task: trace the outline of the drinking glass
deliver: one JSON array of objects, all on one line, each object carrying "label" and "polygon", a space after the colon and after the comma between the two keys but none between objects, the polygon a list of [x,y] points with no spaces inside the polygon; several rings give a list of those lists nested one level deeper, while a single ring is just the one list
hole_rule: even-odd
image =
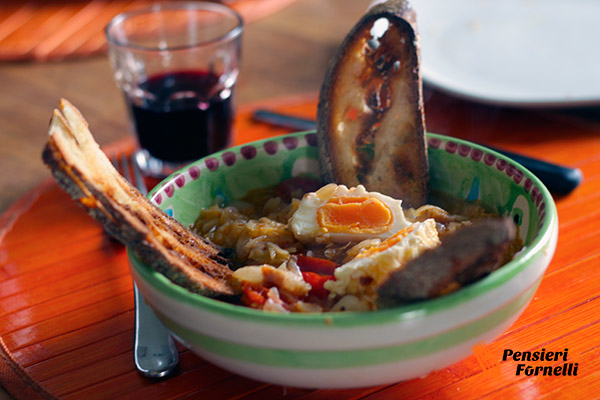
[{"label": "drinking glass", "polygon": [[143,172],[150,176],[165,177],[187,163],[224,148],[230,144],[235,106],[235,88],[239,71],[243,22],[241,16],[234,10],[222,4],[203,2],[171,2],[119,14],[107,26],[105,31],[108,43],[108,52],[117,86],[123,91],[129,114],[131,127],[138,139],[139,147],[136,158]]}]

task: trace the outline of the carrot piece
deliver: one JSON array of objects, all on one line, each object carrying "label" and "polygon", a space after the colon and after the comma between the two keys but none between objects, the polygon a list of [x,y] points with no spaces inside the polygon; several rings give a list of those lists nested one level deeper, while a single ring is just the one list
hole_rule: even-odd
[{"label": "carrot piece", "polygon": [[302,255],[297,255],[297,264],[302,272],[313,272],[322,275],[332,275],[334,271],[339,265],[332,261],[324,259]]},{"label": "carrot piece", "polygon": [[246,282],[243,282],[241,287],[242,291],[242,296],[241,300],[242,304],[252,308],[257,308],[259,309],[263,306],[267,299],[267,290],[265,287],[252,285]]}]

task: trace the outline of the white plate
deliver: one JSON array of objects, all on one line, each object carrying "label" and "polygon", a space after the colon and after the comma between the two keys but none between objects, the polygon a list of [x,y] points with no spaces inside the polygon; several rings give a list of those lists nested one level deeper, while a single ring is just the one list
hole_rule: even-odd
[{"label": "white plate", "polygon": [[600,0],[412,0],[421,36],[422,74],[425,81],[444,90],[475,100],[498,104],[541,106],[564,106],[600,104]]}]

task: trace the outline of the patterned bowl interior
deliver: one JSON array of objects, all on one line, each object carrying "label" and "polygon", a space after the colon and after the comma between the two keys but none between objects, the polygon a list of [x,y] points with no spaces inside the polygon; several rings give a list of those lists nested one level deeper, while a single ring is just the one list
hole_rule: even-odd
[{"label": "patterned bowl interior", "polygon": [[[295,313],[289,314],[267,313],[218,301],[195,294],[171,282],[163,275],[153,270],[130,252],[133,267],[142,279],[173,299],[216,312],[263,322],[321,326],[325,323],[334,323],[339,326],[349,326],[388,322],[419,315],[423,316],[460,305],[506,283],[531,265],[527,262],[537,256],[551,240],[552,232],[557,223],[556,210],[551,195],[536,177],[504,156],[478,145],[436,134],[428,134],[431,190],[472,201],[479,200],[502,216],[513,218],[519,227],[519,233],[526,247],[510,262],[486,277],[451,294],[431,300],[368,313],[331,313],[311,314]],[[149,195],[150,199],[163,210],[187,226],[192,225],[202,209],[214,204],[216,198],[227,200],[243,197],[249,190],[277,184],[286,179],[297,176],[317,177],[319,168],[316,135],[312,132],[288,135],[256,142],[217,153],[188,165],[156,186]]]}]

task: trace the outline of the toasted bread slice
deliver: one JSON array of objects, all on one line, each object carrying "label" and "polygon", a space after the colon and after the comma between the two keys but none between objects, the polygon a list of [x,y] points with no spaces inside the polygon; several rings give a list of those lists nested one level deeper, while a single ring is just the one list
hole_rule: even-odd
[{"label": "toasted bread slice", "polygon": [[443,294],[453,287],[458,287],[479,279],[493,271],[503,264],[511,243],[516,239],[516,227],[512,219],[486,219],[475,222],[471,225],[461,228],[452,234],[445,236],[440,246],[424,252],[418,257],[406,264],[402,269],[392,272],[385,282],[378,288],[378,308],[385,308],[412,301],[429,299]]},{"label": "toasted bread slice", "polygon": [[63,98],[60,102],[60,110],[54,110],[49,130],[49,138],[42,155],[44,161],[51,170],[59,185],[91,215],[103,224],[106,230],[137,253],[141,259],[176,283],[189,289],[207,296],[224,297],[236,294],[235,285],[231,285],[231,272],[227,260],[220,255],[216,247],[193,233],[149,202],[144,196],[119,174],[94,140],[85,120],[77,109]]},{"label": "toasted bread slice", "polygon": [[[354,186],[362,183],[369,191],[377,191],[403,200],[406,205],[416,207],[425,203],[428,187],[428,164],[426,151],[425,132],[420,66],[419,41],[415,21],[415,14],[405,0],[391,0],[373,8],[354,26],[337,51],[330,65],[320,92],[317,133],[324,181]],[[383,31],[387,25],[387,30],[379,38],[372,36],[371,29]]]}]

